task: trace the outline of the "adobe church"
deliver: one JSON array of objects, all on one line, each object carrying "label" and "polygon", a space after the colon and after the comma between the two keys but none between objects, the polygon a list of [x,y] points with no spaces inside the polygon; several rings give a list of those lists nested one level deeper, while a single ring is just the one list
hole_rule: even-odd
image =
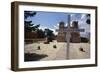
[{"label": "adobe church", "polygon": [[[67,34],[66,36],[66,32],[62,32],[61,30],[65,29],[63,28],[68,28],[66,27],[64,22],[60,22],[59,25],[59,31],[57,37],[57,42],[66,42],[65,37],[66,39]],[[80,33],[76,31],[72,32],[71,31],[71,35],[70,42],[75,43],[80,43],[81,42]],[[72,29],[78,29],[79,28],[78,23],[78,21],[73,21],[72,24],[73,25],[69,27]]]}]

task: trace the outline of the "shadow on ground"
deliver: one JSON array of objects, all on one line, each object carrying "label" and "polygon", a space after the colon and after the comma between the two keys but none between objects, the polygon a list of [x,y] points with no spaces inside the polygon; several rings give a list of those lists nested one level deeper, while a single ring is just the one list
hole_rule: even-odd
[{"label": "shadow on ground", "polygon": [[24,56],[24,60],[25,62],[30,61],[38,61],[43,58],[48,57],[48,55],[42,54],[30,53],[32,54],[28,53],[25,53]]}]

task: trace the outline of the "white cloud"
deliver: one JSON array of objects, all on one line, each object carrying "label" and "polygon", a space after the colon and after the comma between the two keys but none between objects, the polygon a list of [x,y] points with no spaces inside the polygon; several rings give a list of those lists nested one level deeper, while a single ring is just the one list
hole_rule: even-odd
[{"label": "white cloud", "polygon": [[71,18],[75,17],[76,14],[71,14],[71,16],[70,14]]},{"label": "white cloud", "polygon": [[81,20],[85,19],[86,21],[86,14],[82,14],[81,16]]},{"label": "white cloud", "polygon": [[43,26],[41,26],[38,28],[44,30],[48,27]]},{"label": "white cloud", "polygon": [[59,23],[57,25],[59,28]]},{"label": "white cloud", "polygon": [[57,29],[48,28],[51,30],[52,30],[55,35],[57,35],[59,33],[55,30]]},{"label": "white cloud", "polygon": [[82,19],[78,20],[80,29],[81,28],[84,28],[85,30],[85,32],[90,32],[90,24],[89,26],[86,22],[87,19],[86,14],[82,14],[81,17],[81,18]]},{"label": "white cloud", "polygon": [[[58,33],[57,31],[56,33],[56,28],[52,29],[54,28],[50,28],[48,29],[52,30],[55,35],[59,34]],[[41,26],[38,28],[43,30],[43,31],[49,27]],[[57,27],[57,29],[58,29],[58,28]]]},{"label": "white cloud", "polygon": [[90,31],[90,24],[89,26],[86,22],[87,19],[86,14],[82,14],[81,17],[81,18],[82,19],[78,20],[79,24],[79,27],[86,30],[84,31],[86,32],[80,32],[81,36],[84,37],[88,37],[87,33],[91,32]]},{"label": "white cloud", "polygon": [[68,26],[67,22],[65,25],[66,26]]},{"label": "white cloud", "polygon": [[59,26],[55,25],[54,24],[54,28],[57,29],[58,29]]}]

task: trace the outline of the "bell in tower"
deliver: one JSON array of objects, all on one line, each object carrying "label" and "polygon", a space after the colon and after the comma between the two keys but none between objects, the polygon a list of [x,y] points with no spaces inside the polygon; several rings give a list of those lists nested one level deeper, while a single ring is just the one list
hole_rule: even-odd
[{"label": "bell in tower", "polygon": [[79,28],[78,23],[78,21],[73,21],[72,24],[72,28],[74,28],[78,29]]},{"label": "bell in tower", "polygon": [[57,37],[57,41],[60,42],[65,42],[65,36],[66,36],[64,32],[61,31],[63,31],[65,27],[65,24],[62,20],[59,24],[59,31]]},{"label": "bell in tower", "polygon": [[59,29],[63,29],[65,24],[62,20],[59,24]]}]

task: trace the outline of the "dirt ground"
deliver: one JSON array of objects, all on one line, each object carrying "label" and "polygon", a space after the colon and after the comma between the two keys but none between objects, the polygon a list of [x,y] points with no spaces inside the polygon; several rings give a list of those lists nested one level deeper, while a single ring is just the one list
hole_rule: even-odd
[{"label": "dirt ground", "polygon": [[[67,43],[64,42],[62,43],[54,41],[55,42],[50,42],[49,44],[39,43],[37,43],[25,45],[25,53],[34,53],[38,54],[42,55],[40,54],[49,55],[46,57],[39,60],[44,60],[42,61],[47,60],[63,60],[67,59],[68,55],[67,57],[67,50],[66,46],[67,48]],[[90,44],[88,43],[70,43],[69,54],[69,59],[85,59],[90,58]],[[56,46],[56,47],[53,46],[57,45]]]}]

